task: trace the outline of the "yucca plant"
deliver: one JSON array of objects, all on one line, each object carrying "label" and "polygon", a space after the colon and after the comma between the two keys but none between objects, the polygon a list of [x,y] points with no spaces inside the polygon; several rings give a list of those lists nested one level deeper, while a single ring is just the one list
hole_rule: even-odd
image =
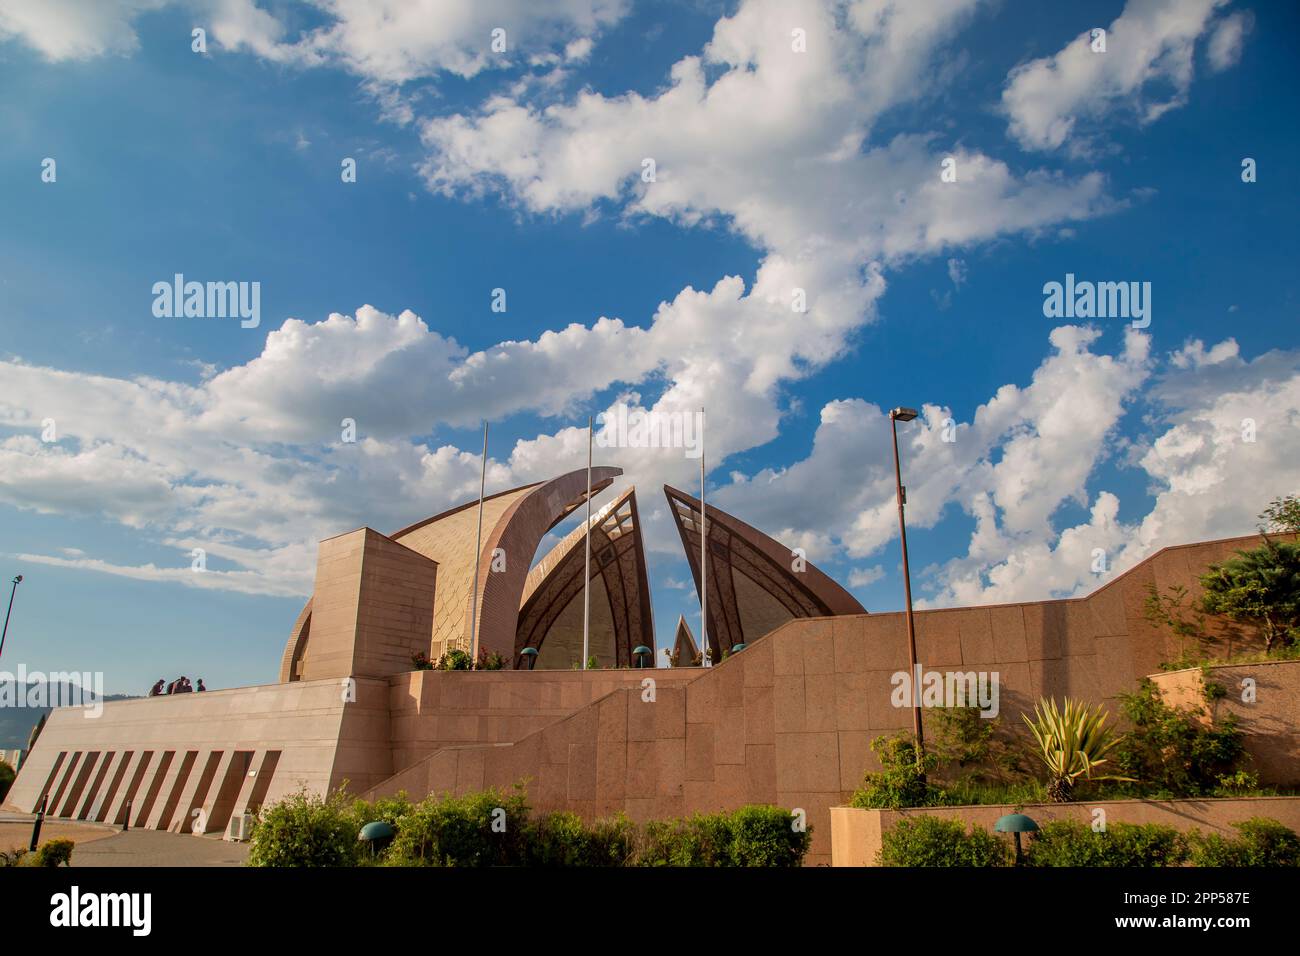
[{"label": "yucca plant", "polygon": [[1093,708],[1081,701],[1066,699],[1062,708],[1058,708],[1055,700],[1043,698],[1036,704],[1034,721],[1023,715],[1038,745],[1039,755],[1049,771],[1048,797],[1054,802],[1067,802],[1071,800],[1074,787],[1078,780],[1129,780],[1119,776],[1098,776],[1093,772],[1107,761],[1106,754],[1121,741],[1105,724],[1108,714],[1100,704]]}]

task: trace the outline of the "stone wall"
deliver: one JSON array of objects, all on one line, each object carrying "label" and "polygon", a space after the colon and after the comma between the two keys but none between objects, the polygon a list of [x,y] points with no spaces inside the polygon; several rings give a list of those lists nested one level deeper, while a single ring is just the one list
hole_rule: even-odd
[{"label": "stone wall", "polygon": [[833,866],[876,866],[882,836],[904,819],[926,816],[957,820],[969,827],[973,825],[991,831],[996,820],[1009,813],[1022,812],[1041,825],[1053,820],[1072,819],[1091,825],[1095,808],[1105,808],[1107,823],[1164,824],[1185,833],[1195,828],[1205,833],[1215,832],[1232,837],[1239,835],[1231,825],[1257,816],[1275,819],[1294,830],[1300,831],[1300,797],[1259,797],[1247,798],[1160,801],[1128,800],[1070,804],[1040,804],[1017,807],[1002,805],[876,810],[836,807],[831,812]]}]

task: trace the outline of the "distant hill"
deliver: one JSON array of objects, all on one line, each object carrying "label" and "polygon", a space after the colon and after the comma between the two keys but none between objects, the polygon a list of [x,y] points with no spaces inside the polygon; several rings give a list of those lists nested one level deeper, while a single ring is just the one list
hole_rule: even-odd
[{"label": "distant hill", "polygon": [[[0,750],[26,748],[31,731],[41,718],[53,709],[49,707],[5,706],[0,708]],[[75,695],[80,693],[78,686],[74,684],[65,684],[58,687],[59,699],[74,699]],[[29,698],[25,685],[19,685],[15,692],[14,699],[24,701]],[[104,702],[132,699],[132,695],[104,695]],[[54,690],[47,690],[46,694],[53,694]]]}]

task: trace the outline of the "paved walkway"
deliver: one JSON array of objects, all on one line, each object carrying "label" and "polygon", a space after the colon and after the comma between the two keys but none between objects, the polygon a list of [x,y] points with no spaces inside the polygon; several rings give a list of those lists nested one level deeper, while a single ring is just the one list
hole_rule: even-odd
[{"label": "paved walkway", "polygon": [[218,837],[175,834],[153,830],[131,830],[76,848],[71,864],[75,867],[231,867],[244,865],[249,853],[249,844],[226,842]]},{"label": "paved walkway", "polygon": [[[117,827],[47,818],[43,823],[40,842],[58,838],[72,839],[76,844],[72,859],[73,867],[242,866],[248,858],[248,844],[226,842],[218,836],[198,836],[139,829],[123,832]],[[34,815],[4,812],[0,814],[0,849],[28,847]]]}]

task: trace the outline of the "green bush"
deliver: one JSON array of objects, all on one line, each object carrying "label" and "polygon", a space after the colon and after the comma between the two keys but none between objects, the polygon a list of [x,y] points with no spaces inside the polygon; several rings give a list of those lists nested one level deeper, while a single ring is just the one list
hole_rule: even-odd
[{"label": "green bush", "polygon": [[946,801],[943,789],[927,782],[926,775],[936,769],[939,760],[933,753],[925,753],[918,763],[917,748],[910,735],[897,734],[890,736],[879,736],[872,741],[871,748],[883,765],[880,772],[866,772],[862,786],[851,796],[850,805],[862,809],[895,809],[943,805]]},{"label": "green bush", "polygon": [[74,844],[71,839],[52,839],[40,845],[36,851],[30,863],[24,860],[22,865],[30,865],[38,867],[56,867],[62,865],[70,865]]},{"label": "green bush", "polygon": [[248,863],[252,866],[287,867],[331,867],[356,865],[359,856],[358,837],[359,826],[341,794],[333,794],[327,799],[300,793],[261,809],[254,822]]},{"label": "green bush", "polygon": [[[330,865],[611,867],[624,866],[800,866],[810,845],[810,833],[796,828],[791,812],[772,806],[747,806],[732,812],[651,822],[640,828],[622,815],[587,823],[574,813],[559,811],[532,817],[525,793],[519,785],[510,793],[491,790],[460,796],[431,796],[413,805],[404,793],[372,802],[361,800],[345,801],[340,793],[325,801],[300,794],[263,810],[254,829],[250,866],[326,866]],[[397,830],[394,840],[373,859],[356,841],[360,828],[370,821],[387,821]]]},{"label": "green bush", "polygon": [[531,865],[557,867],[614,867],[627,865],[635,852],[636,828],[624,815],[597,821],[589,826],[574,813],[562,811],[547,814],[531,822],[529,837],[527,862]]},{"label": "green bush", "polygon": [[394,865],[479,867],[521,865],[526,862],[530,834],[529,809],[525,795],[520,788],[509,794],[493,789],[461,796],[430,797],[417,804],[401,819],[397,834],[386,855],[386,862]]},{"label": "green bush", "polygon": [[1117,792],[1150,797],[1192,797],[1213,795],[1222,788],[1221,777],[1232,779],[1244,751],[1243,735],[1237,728],[1236,715],[1229,714],[1207,725],[1201,721],[1206,711],[1175,708],[1167,704],[1152,681],[1143,677],[1136,693],[1120,695],[1121,706],[1132,727],[1111,754],[1113,763],[1123,776],[1136,780],[1117,788]]},{"label": "green bush", "polygon": [[1105,831],[1096,832],[1087,824],[1073,820],[1057,820],[1045,823],[1029,842],[1026,858],[1028,865],[1044,867],[1155,867],[1180,865],[1187,857],[1187,843],[1184,837],[1172,827],[1156,824],[1112,824]]},{"label": "green bush", "polygon": [[648,822],[645,826],[635,862],[643,866],[715,867],[796,867],[801,865],[811,842],[811,828],[796,829],[794,816],[788,811],[774,806],[747,806],[728,813],[698,814],[690,818]]},{"label": "green bush", "polygon": [[1253,818],[1233,825],[1240,833],[1239,837],[1230,839],[1216,833],[1206,835],[1194,830],[1188,837],[1191,864],[1201,867],[1300,867],[1300,836],[1276,820],[1264,818]]},{"label": "green bush", "polygon": [[961,821],[932,816],[919,816],[901,820],[883,835],[877,862],[883,866],[918,867],[986,867],[1011,865],[1013,855],[1010,844],[982,828],[972,827],[969,834]]},{"label": "green bush", "polygon": [[3,760],[0,760],[0,802],[3,802],[12,783],[16,776],[16,772],[12,766]]},{"label": "green bush", "polygon": [[752,805],[739,808],[729,815],[730,842],[727,865],[742,867],[793,867],[800,866],[810,844],[811,838],[807,828],[796,830],[794,817],[789,811],[771,805]]},{"label": "green bush", "polygon": [[645,824],[637,859],[638,864],[644,866],[715,867],[727,865],[730,832],[725,814],[698,814],[690,818],[652,821]]}]

